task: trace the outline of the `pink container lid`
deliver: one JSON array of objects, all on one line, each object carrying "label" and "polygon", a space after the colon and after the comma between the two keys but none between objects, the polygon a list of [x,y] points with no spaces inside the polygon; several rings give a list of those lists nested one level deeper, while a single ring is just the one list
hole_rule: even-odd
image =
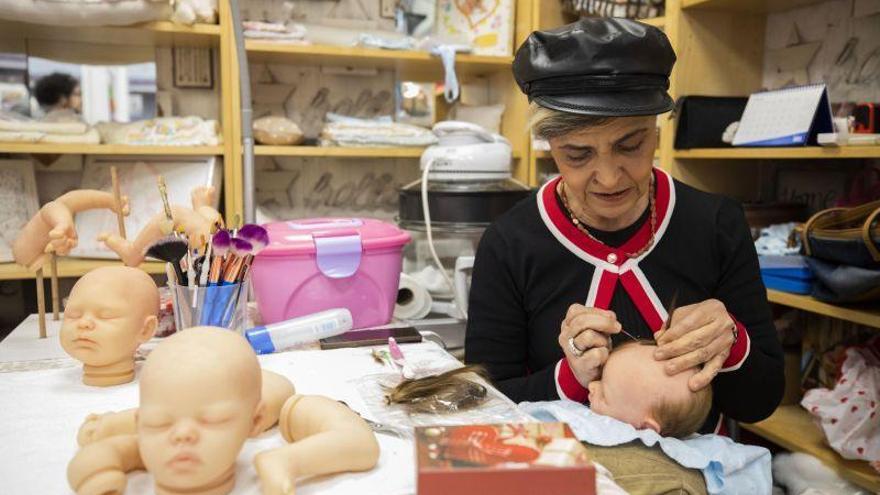
[{"label": "pink container lid", "polygon": [[358,235],[363,252],[377,249],[401,247],[411,240],[410,234],[393,224],[374,219],[360,218],[314,218],[270,223],[265,225],[270,239],[269,245],[259,253],[258,257],[269,256],[273,257],[278,256],[301,255],[317,253],[316,239],[330,241]]}]

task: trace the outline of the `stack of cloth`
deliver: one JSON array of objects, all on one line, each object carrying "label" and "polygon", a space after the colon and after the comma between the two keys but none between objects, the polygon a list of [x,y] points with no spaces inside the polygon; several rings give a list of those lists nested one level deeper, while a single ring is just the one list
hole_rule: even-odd
[{"label": "stack of cloth", "polygon": [[37,120],[17,113],[0,111],[0,142],[37,143],[74,144],[100,144],[100,136],[98,132],[82,121],[72,112],[52,112],[43,119]]},{"label": "stack of cloth", "polygon": [[363,119],[328,113],[326,117],[327,121],[321,132],[320,139],[320,146],[362,147],[424,147],[437,143],[437,138],[433,132],[421,127],[393,122],[390,116],[386,116],[369,119]]},{"label": "stack of cloth", "polygon": [[102,143],[109,144],[156,146],[215,146],[222,143],[217,120],[206,120],[199,117],[191,116],[189,117],[169,117],[150,119],[129,123],[101,123],[96,126],[100,132]]},{"label": "stack of cloth", "polygon": [[242,24],[244,30],[243,34],[246,38],[273,41],[296,43],[308,43],[305,39],[307,32],[306,28],[302,24],[294,23],[287,24],[276,22],[248,21],[244,21]]}]

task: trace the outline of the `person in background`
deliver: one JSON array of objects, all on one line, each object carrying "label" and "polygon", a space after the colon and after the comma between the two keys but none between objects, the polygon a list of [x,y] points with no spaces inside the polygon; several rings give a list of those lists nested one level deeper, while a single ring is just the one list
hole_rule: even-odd
[{"label": "person in background", "polygon": [[73,112],[79,114],[82,109],[82,102],[80,84],[78,80],[69,74],[55,72],[39,79],[35,85],[34,90],[34,95],[40,105],[45,111],[47,116],[56,112],[62,112],[66,113]]}]

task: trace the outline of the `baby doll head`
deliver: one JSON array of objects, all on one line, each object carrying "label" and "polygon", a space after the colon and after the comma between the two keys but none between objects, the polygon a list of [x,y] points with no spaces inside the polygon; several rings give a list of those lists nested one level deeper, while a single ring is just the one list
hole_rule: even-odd
[{"label": "baby doll head", "polygon": [[653,356],[656,346],[652,343],[648,345],[632,342],[618,346],[611,353],[604,367],[601,379],[589,384],[591,410],[596,413],[612,417],[640,429],[651,428],[663,436],[682,438],[698,431],[707,418],[712,402],[712,388],[708,387],[694,393],[688,387],[688,379],[698,372],[697,368],[688,369],[673,376],[666,375],[663,362],[655,360]]},{"label": "baby doll head", "polygon": [[144,365],[140,381],[140,405],[137,417],[137,431],[140,453],[146,469],[154,476],[157,492],[166,494],[187,493],[227,494],[233,487],[235,463],[244,441],[260,432],[262,417],[265,413],[261,397],[261,370],[254,352],[243,337],[228,330],[209,327],[194,327],[169,337],[152,351]]},{"label": "baby doll head", "polygon": [[134,356],[138,347],[152,337],[156,330],[159,305],[158,289],[151,277],[140,269],[121,266],[107,266],[90,271],[78,280],[71,291],[65,310],[60,335],[61,345],[68,354],[84,364],[84,382],[89,385],[106,386],[130,382],[134,376]]}]

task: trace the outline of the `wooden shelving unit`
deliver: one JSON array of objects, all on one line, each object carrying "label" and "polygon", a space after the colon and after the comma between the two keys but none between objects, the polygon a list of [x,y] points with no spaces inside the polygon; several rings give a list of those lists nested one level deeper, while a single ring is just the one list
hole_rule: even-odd
[{"label": "wooden shelving unit", "polygon": [[[408,50],[387,50],[371,48],[321,45],[303,45],[287,44],[254,40],[246,40],[246,47],[249,59],[259,62],[273,62],[300,65],[331,65],[355,68],[393,68],[399,70],[403,77],[409,77],[418,79],[437,80],[442,78],[443,71],[440,59],[426,51]],[[509,71],[513,58],[509,57],[486,56],[466,54],[456,54],[456,73],[464,77],[487,75],[502,71]]]},{"label": "wooden shelving unit", "polygon": [[710,159],[717,160],[744,159],[819,159],[880,158],[880,146],[817,147],[812,146],[808,147],[760,148],[705,148],[685,150],[676,150],[672,156],[677,159]]},{"label": "wooden shelving unit", "polygon": [[54,154],[112,155],[198,155],[202,156],[223,155],[223,146],[141,146],[119,145],[87,144],[15,143],[0,143],[0,153]]},{"label": "wooden shelving unit", "polygon": [[880,307],[860,306],[839,306],[819,301],[809,296],[793,294],[774,290],[768,290],[768,298],[770,302],[817,314],[847,321],[880,329]]},{"label": "wooden shelving unit", "polygon": [[809,413],[797,405],[779,406],[770,418],[755,424],[741,424],[741,427],[757,434],[791,451],[803,452],[819,458],[823,463],[845,479],[866,489],[871,492],[880,493],[880,476],[864,461],[848,460],[844,459],[830,448],[825,442],[824,435],[820,429],[814,422]]},{"label": "wooden shelving unit", "polygon": [[775,12],[787,10],[821,2],[823,0],[681,0],[681,10],[689,10],[687,9],[695,10],[701,9],[710,10],[721,10],[750,13],[762,13]]},{"label": "wooden shelving unit", "polygon": [[[79,277],[92,270],[103,266],[114,265],[122,265],[121,261],[115,260],[79,259],[63,257],[58,260],[58,273],[59,277]],[[15,263],[0,263],[0,280],[34,279],[36,274]],[[148,273],[155,274],[165,274],[165,263],[161,262],[145,262],[139,267]],[[44,270],[44,276],[49,277],[49,270],[47,266]]]},{"label": "wooden shelving unit", "polygon": [[171,46],[175,45],[202,46],[210,46],[220,44],[221,25],[196,24],[192,26],[185,26],[167,21],[148,22],[127,26],[103,26],[99,27],[89,26],[50,26],[0,20],[0,36],[4,37],[26,39],[30,41],[45,42],[58,41],[78,44],[105,45],[111,43],[119,49],[120,44],[127,47],[138,46]]}]

